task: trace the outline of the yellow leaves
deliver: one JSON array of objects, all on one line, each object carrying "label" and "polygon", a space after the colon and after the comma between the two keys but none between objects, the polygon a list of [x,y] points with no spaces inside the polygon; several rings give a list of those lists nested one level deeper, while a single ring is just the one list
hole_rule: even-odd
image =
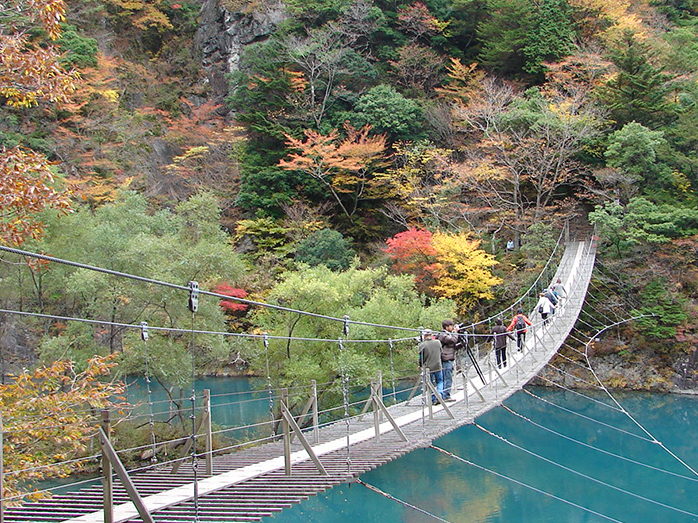
[{"label": "yellow leaves", "polygon": [[100,93],[105,99],[113,103],[119,102],[118,101],[120,97],[120,93],[117,90],[111,89],[106,89]]},{"label": "yellow leaves", "polygon": [[42,367],[32,372],[24,372],[16,376],[8,383],[0,385],[0,408],[2,412],[5,435],[4,440],[4,456],[6,471],[16,472],[33,467],[32,471],[5,475],[5,496],[11,496],[32,487],[26,482],[53,476],[63,476],[80,469],[80,463],[61,465],[56,463],[85,455],[85,443],[89,434],[93,433],[96,421],[88,412],[107,406],[118,406],[109,399],[123,393],[123,383],[98,381],[102,377],[107,376],[115,365],[112,357],[96,357],[88,362],[87,369],[79,373],[69,361],[58,361],[48,367]]},{"label": "yellow leaves", "polygon": [[498,263],[492,255],[479,248],[481,240],[472,240],[467,233],[450,234],[438,232],[433,235],[432,244],[437,253],[436,257],[438,261],[434,266],[434,274],[436,282],[431,288],[441,296],[454,299],[462,308],[466,309],[474,304],[479,299],[493,299],[492,287],[502,282],[501,278],[495,277],[489,269]]},{"label": "yellow leaves", "polygon": [[467,103],[473,95],[480,87],[480,85],[485,76],[484,72],[476,70],[478,63],[472,63],[468,65],[463,65],[459,58],[450,58],[450,64],[447,68],[448,83],[443,87],[437,87],[435,90],[443,97],[457,101]]}]

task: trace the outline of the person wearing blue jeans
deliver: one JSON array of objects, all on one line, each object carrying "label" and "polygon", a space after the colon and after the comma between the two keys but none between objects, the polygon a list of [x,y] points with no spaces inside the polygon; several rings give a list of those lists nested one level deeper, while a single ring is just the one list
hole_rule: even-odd
[{"label": "person wearing blue jeans", "polygon": [[[443,399],[443,377],[441,361],[441,344],[439,340],[434,338],[432,330],[424,330],[424,340],[418,345],[419,353],[419,363],[421,367],[429,371],[430,380],[434,383],[436,390],[439,395],[439,399]],[[437,404],[438,402],[436,396],[432,394],[432,403]]]},{"label": "person wearing blue jeans", "polygon": [[454,362],[456,354],[456,345],[458,341],[458,334],[454,332],[455,324],[453,320],[449,319],[445,319],[442,323],[443,332],[439,333],[437,338],[441,343],[441,359],[443,378],[443,399],[446,401],[456,401],[451,399],[452,378],[454,367]]}]

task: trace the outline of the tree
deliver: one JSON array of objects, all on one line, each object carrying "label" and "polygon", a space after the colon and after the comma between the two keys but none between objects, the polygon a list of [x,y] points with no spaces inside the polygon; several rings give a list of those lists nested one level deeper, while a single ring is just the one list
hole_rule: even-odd
[{"label": "tree", "polygon": [[[355,265],[343,272],[332,271],[323,265],[304,267],[285,273],[282,280],[271,290],[267,298],[268,303],[341,318],[346,314],[353,320],[379,324],[416,328],[421,325],[437,327],[443,318],[454,316],[454,303],[449,300],[435,300],[430,304],[415,290],[412,276],[387,276],[385,268],[360,270]],[[307,383],[312,379],[331,385],[326,388],[340,393],[342,370],[349,372],[352,377],[368,381],[380,368],[386,373],[390,370],[389,347],[387,343],[344,343],[344,352],[340,352],[338,344],[334,342],[269,339],[270,370],[274,381],[284,385]],[[264,309],[254,316],[255,323],[260,330],[275,336],[335,340],[342,336],[343,323],[281,310]],[[397,336],[393,330],[365,325],[350,325],[350,338],[361,340],[379,340]],[[395,369],[415,369],[414,342],[404,341],[395,343]],[[253,362],[261,371],[267,365],[263,356]]]},{"label": "tree", "polygon": [[493,299],[492,287],[502,282],[501,278],[494,276],[489,269],[498,263],[493,256],[480,248],[480,240],[470,239],[467,233],[450,234],[438,232],[433,235],[432,243],[435,250],[437,261],[431,269],[435,279],[433,289],[438,295],[456,300],[462,312],[471,307],[480,299]]},{"label": "tree", "polygon": [[535,16],[533,3],[528,0],[487,0],[490,17],[479,24],[477,29],[478,39],[483,43],[479,58],[480,63],[486,68],[499,73],[505,74],[518,73],[522,71],[526,61],[524,50],[529,43],[529,35],[535,23]]},{"label": "tree", "polygon": [[398,24],[401,29],[411,35],[414,43],[423,38],[432,36],[443,33],[449,22],[441,22],[435,16],[431,14],[428,8],[421,0],[407,6],[398,8]]},{"label": "tree", "polygon": [[340,232],[329,229],[323,229],[314,233],[300,243],[297,248],[296,253],[296,261],[307,264],[312,267],[319,265],[324,265],[332,270],[344,270],[348,269],[355,255],[354,250],[350,247],[350,243],[346,240]]},{"label": "tree", "polygon": [[0,406],[3,418],[3,436],[4,484],[3,499],[31,491],[33,482],[51,477],[63,477],[86,468],[87,461],[67,462],[87,455],[88,447],[87,443],[94,432],[95,414],[101,410],[120,406],[119,396],[124,392],[124,384],[114,381],[104,381],[116,364],[112,358],[92,357],[82,371],[78,371],[74,363],[67,360],[57,360],[50,365],[16,375],[9,383],[0,384]]},{"label": "tree", "polygon": [[432,243],[433,236],[431,232],[425,229],[419,229],[411,226],[407,231],[401,232],[386,240],[387,247],[383,250],[393,262],[392,269],[399,274],[412,274],[418,289],[422,292],[427,291],[433,282],[431,271],[437,252]]},{"label": "tree", "polygon": [[69,192],[61,191],[50,164],[44,156],[33,151],[20,147],[7,149],[3,147],[0,154],[0,224],[0,241],[11,244],[19,245],[29,238],[39,238],[43,232],[43,224],[38,214],[47,209],[55,209],[64,214],[70,210]]},{"label": "tree", "polygon": [[609,108],[618,128],[633,121],[651,128],[666,122],[674,111],[673,104],[667,99],[669,77],[652,63],[657,57],[648,44],[640,40],[630,31],[625,31],[615,44],[610,57],[616,68],[615,74],[611,76],[607,82],[598,89],[598,94],[603,102]]},{"label": "tree", "polygon": [[622,126],[623,128],[612,133],[609,138],[609,144],[604,154],[606,158],[608,166],[618,169],[644,188],[669,188],[673,179],[670,167],[661,161],[661,152],[668,147],[662,131],[653,131],[635,121]]},{"label": "tree", "polygon": [[543,73],[546,69],[542,62],[555,60],[570,54],[574,47],[574,30],[571,19],[571,9],[566,0],[545,0],[537,4],[535,23],[527,38],[528,42],[523,49],[523,53],[527,60],[523,70],[532,73]]},{"label": "tree", "polygon": [[403,96],[392,87],[387,85],[379,85],[370,89],[358,99],[352,112],[346,114],[346,118],[356,127],[360,128],[366,125],[371,125],[375,133],[384,134],[392,141],[401,140],[415,140],[424,136],[423,121],[423,114],[419,105],[414,101]]},{"label": "tree", "polygon": [[[62,0],[40,0],[36,1],[12,0],[0,6],[0,96],[5,104],[17,108],[25,108],[44,102],[66,101],[75,88],[79,75],[75,70],[65,70],[60,62],[60,54],[54,46],[47,43],[39,36],[32,38],[28,35],[44,35],[49,42],[56,41],[61,35],[61,23],[64,19],[65,5]],[[48,161],[37,153],[20,147],[3,148],[0,157],[0,194],[3,200],[0,215],[0,240],[20,245],[27,237],[40,235],[43,228],[35,213],[48,208],[57,208],[65,213],[69,208],[69,196],[53,184],[55,175],[51,170]]]},{"label": "tree", "polygon": [[[288,147],[300,151],[297,153],[290,153],[290,160],[282,160],[278,163],[283,169],[304,172],[320,182],[328,189],[346,217],[352,220],[365,189],[370,168],[379,162],[386,147],[385,136],[368,136],[372,128],[368,125],[357,131],[350,126],[346,126],[347,138],[341,139],[336,128],[327,135],[308,129],[304,130],[305,140],[297,139],[285,134]],[[342,194],[349,194],[353,197],[347,205],[342,198]]]}]

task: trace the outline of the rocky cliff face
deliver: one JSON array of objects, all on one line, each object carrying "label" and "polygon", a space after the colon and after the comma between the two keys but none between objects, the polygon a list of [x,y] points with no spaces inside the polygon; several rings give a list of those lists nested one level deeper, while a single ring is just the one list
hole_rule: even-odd
[{"label": "rocky cliff face", "polygon": [[279,2],[271,2],[256,10],[231,12],[217,0],[205,0],[201,10],[200,26],[194,42],[202,50],[202,64],[207,73],[216,100],[222,102],[228,92],[228,81],[224,75],[237,70],[244,47],[252,43],[264,40],[272,34],[279,23],[287,18],[284,5]]}]

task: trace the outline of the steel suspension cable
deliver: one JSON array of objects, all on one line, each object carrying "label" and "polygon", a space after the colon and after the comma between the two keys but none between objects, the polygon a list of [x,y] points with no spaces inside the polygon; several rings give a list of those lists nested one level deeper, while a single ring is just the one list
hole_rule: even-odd
[{"label": "steel suspension cable", "polygon": [[600,517],[607,520],[617,523],[625,523],[621,521],[588,508],[537,488],[503,474],[487,468],[434,445],[430,445],[431,448],[445,455],[479,469],[534,491],[562,502],[569,505]]},{"label": "steel suspension cable", "polygon": [[[58,258],[0,245],[0,251],[21,255],[70,266],[134,280],[141,282],[189,292],[189,287],[135,275],[127,273]],[[419,329],[351,320],[294,309],[277,305],[270,304],[203,290],[198,290],[200,294],[260,307],[299,314],[316,318],[345,323],[347,322],[358,325],[414,332],[418,332]]]},{"label": "steel suspension cable", "polygon": [[654,440],[634,433],[614,426],[577,412],[557,404],[539,396],[523,388],[523,392],[549,405],[597,424],[604,426],[608,428],[642,440],[647,442],[654,443]]},{"label": "steel suspension cable", "polygon": [[535,421],[503,404],[500,406],[513,415],[545,431],[577,444],[615,458],[637,465],[659,472],[693,482],[698,482],[697,478],[687,476],[670,471],[617,454],[584,442],[566,435],[543,425]]},{"label": "steel suspension cable", "polygon": [[585,349],[587,361],[591,371],[595,378],[601,385],[606,393],[611,399],[633,423],[634,423],[646,434],[651,438],[653,443],[657,444],[676,460],[695,475],[698,476],[698,472],[667,447],[652,434],[627,411],[615,398],[599,378],[591,365],[588,354],[588,350],[591,343],[602,333],[611,328],[630,321],[634,321],[641,318],[656,316],[655,314],[642,314],[615,323],[607,326],[597,332],[589,341]]},{"label": "steel suspension cable", "polygon": [[503,437],[474,422],[474,426],[485,433],[523,452],[535,457],[569,472],[611,489],[622,493],[643,501],[690,516],[698,518],[698,513],[693,513],[641,495],[603,481],[556,462],[510,441]]},{"label": "steel suspension cable", "polygon": [[450,523],[449,521],[427,511],[426,510],[409,503],[379,489],[376,487],[365,482],[358,478],[355,482],[376,493],[400,504],[406,507],[421,513],[430,517],[438,521],[446,523]]}]

